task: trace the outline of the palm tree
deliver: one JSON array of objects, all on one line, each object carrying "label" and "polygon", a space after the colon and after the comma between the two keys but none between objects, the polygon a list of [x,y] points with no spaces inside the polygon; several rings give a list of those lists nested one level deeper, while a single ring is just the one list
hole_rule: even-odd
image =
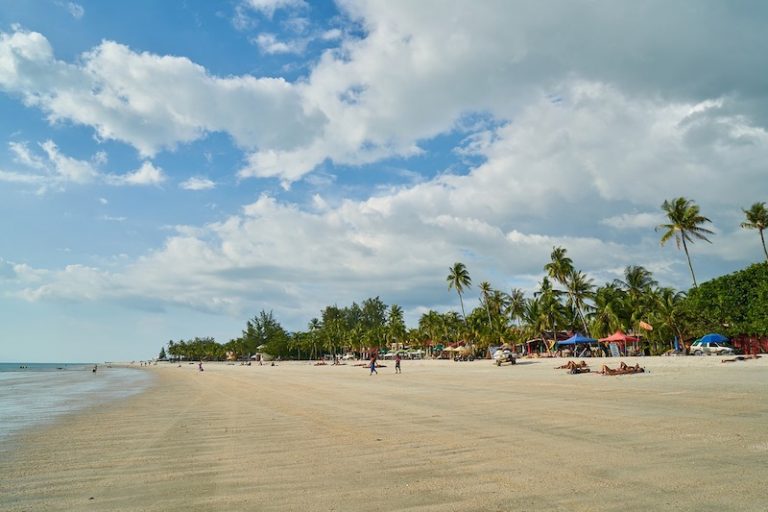
[{"label": "palm tree", "polygon": [[522,319],[525,308],[525,294],[521,289],[513,288],[508,296],[506,311],[512,321],[518,320]]},{"label": "palm tree", "polygon": [[678,250],[682,244],[693,279],[694,288],[697,284],[688,249],[687,242],[693,243],[695,238],[712,243],[705,235],[715,233],[701,226],[705,223],[711,223],[710,219],[701,215],[699,206],[692,201],[681,196],[670,201],[665,200],[661,207],[666,214],[669,223],[657,226],[656,231],[665,230],[659,242],[662,246],[674,236]]},{"label": "palm tree", "polygon": [[395,343],[404,343],[407,332],[404,320],[404,313],[402,307],[396,304],[390,305],[390,307],[387,317],[387,324],[386,329],[390,344]]},{"label": "palm tree", "polygon": [[592,280],[588,278],[585,274],[580,271],[572,271],[567,278],[566,283],[569,305],[574,309],[581,320],[585,335],[590,335],[583,312],[587,307],[586,300],[593,297],[594,286]]},{"label": "palm tree", "polygon": [[565,285],[568,277],[574,270],[572,259],[566,256],[567,251],[564,247],[554,247],[551,256],[551,262],[546,264],[544,268],[549,277],[562,284]]},{"label": "palm tree", "polygon": [[491,318],[489,302],[489,298],[493,290],[490,283],[487,281],[483,281],[479,286],[480,292],[481,290],[482,302],[484,303],[487,314],[488,320],[488,325],[491,326]]},{"label": "palm tree", "polygon": [[652,310],[655,303],[652,292],[654,287],[658,284],[653,277],[651,272],[641,266],[630,265],[625,268],[624,275],[624,280],[617,279],[613,282],[626,292],[626,302],[629,309],[629,324],[632,328],[636,327],[640,320],[647,320],[647,315],[648,311]]},{"label": "palm tree", "polygon": [[554,289],[549,278],[545,276],[542,280],[539,291],[534,293],[534,296],[539,298],[539,302],[538,306],[546,319],[548,324],[551,328],[553,333],[553,345],[549,347],[550,352],[557,343],[557,326],[559,321],[563,319],[563,306],[559,299],[562,294],[560,290]]},{"label": "palm tree", "polygon": [[621,329],[625,329],[622,319],[624,315],[625,303],[624,299],[625,294],[617,284],[608,282],[605,286],[598,288],[594,296],[595,310],[591,314],[593,333],[604,336],[610,334],[616,330]]},{"label": "palm tree", "polygon": [[460,299],[461,308],[465,323],[466,323],[466,316],[464,308],[462,294],[464,290],[470,288],[471,284],[471,279],[465,265],[460,262],[455,262],[453,267],[449,267],[449,274],[446,279],[448,283],[448,289],[455,288]]},{"label": "palm tree", "polygon": [[757,229],[761,239],[763,249],[766,257],[766,261],[768,261],[768,249],[767,251],[764,235],[764,231],[768,226],[768,209],[766,209],[765,202],[754,203],[749,210],[743,210],[746,217],[746,221],[741,223],[741,227],[747,229]]}]

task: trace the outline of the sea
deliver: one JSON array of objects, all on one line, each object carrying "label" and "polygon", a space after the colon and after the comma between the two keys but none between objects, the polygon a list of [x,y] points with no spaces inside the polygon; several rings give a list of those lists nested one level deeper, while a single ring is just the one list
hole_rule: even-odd
[{"label": "sea", "polygon": [[101,364],[97,365],[97,371],[93,373],[94,363],[0,363],[0,449],[7,448],[12,436],[26,429],[50,422],[60,417],[89,407],[101,405],[139,393],[150,385],[152,377],[149,372],[128,368],[114,368]]}]

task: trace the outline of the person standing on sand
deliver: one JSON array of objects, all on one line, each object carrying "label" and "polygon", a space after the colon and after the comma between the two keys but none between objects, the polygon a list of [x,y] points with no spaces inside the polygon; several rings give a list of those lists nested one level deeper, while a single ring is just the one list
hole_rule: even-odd
[{"label": "person standing on sand", "polygon": [[401,372],[401,358],[399,352],[395,357],[395,370],[396,374],[402,373]]},{"label": "person standing on sand", "polygon": [[370,374],[368,375],[373,375],[374,373],[378,374],[377,370],[376,369],[376,357],[374,356],[371,357],[370,366]]},{"label": "person standing on sand", "polygon": [[200,361],[198,367],[199,365],[199,370],[200,372],[204,371],[202,363],[202,361]]}]

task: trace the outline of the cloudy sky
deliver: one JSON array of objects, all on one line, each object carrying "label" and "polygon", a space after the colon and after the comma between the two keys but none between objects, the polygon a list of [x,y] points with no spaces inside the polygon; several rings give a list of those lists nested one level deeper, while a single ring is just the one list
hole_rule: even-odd
[{"label": "cloudy sky", "polygon": [[[628,263],[648,266],[662,283],[687,290],[691,283],[683,255],[671,245],[659,247],[660,203],[680,195],[694,199],[713,222],[713,244],[697,243],[691,253],[700,282],[761,259],[758,234],[740,229],[743,207],[768,199],[768,4],[761,1],[417,1],[191,0],[174,2],[134,1],[0,0],[0,361],[89,361],[150,358],[167,340],[211,335],[224,342],[239,335],[247,319],[265,308],[289,329],[301,329],[328,304],[346,305],[375,295],[404,307],[409,326],[428,308],[459,309],[454,293],[444,285],[449,265],[464,261],[475,283],[487,280],[498,290],[535,288],[553,245],[565,245],[576,265],[600,283],[615,278]],[[476,305],[475,287],[466,300]]]}]

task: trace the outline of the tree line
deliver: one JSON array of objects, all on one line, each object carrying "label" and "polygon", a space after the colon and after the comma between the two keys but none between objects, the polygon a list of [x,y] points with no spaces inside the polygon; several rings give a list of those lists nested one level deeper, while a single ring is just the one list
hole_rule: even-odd
[{"label": "tree line", "polygon": [[[446,279],[447,287],[458,294],[461,313],[430,310],[420,316],[416,327],[406,327],[402,306],[387,305],[378,296],[345,306],[328,306],[301,331],[287,332],[270,312],[262,311],[248,321],[240,336],[222,344],[209,337],[168,342],[167,355],[172,358],[219,360],[228,357],[241,359],[261,351],[283,359],[315,359],[327,354],[373,351],[398,344],[418,349],[463,342],[482,354],[490,345],[524,342],[531,339],[554,340],[557,332],[580,332],[591,337],[605,337],[618,330],[642,334],[651,353],[659,353],[669,349],[672,338],[687,340],[706,331],[720,331],[730,335],[746,333],[768,336],[768,321],[763,313],[768,310],[768,264],[755,265],[738,273],[698,285],[690,256],[690,245],[697,240],[709,241],[713,231],[705,227],[710,221],[693,201],[680,197],[662,203],[667,222],[657,226],[662,246],[673,239],[685,255],[694,287],[687,293],[659,285],[650,270],[638,265],[626,266],[622,277],[597,287],[584,271],[576,268],[565,247],[554,246],[538,287],[529,297],[523,290],[514,288],[508,292],[496,289],[487,281],[479,283],[480,302],[466,314],[463,294],[473,285],[467,266],[459,261],[450,267]],[[757,230],[768,262],[764,231],[768,225],[768,211],[763,203],[755,203],[747,210],[741,228]]]}]

